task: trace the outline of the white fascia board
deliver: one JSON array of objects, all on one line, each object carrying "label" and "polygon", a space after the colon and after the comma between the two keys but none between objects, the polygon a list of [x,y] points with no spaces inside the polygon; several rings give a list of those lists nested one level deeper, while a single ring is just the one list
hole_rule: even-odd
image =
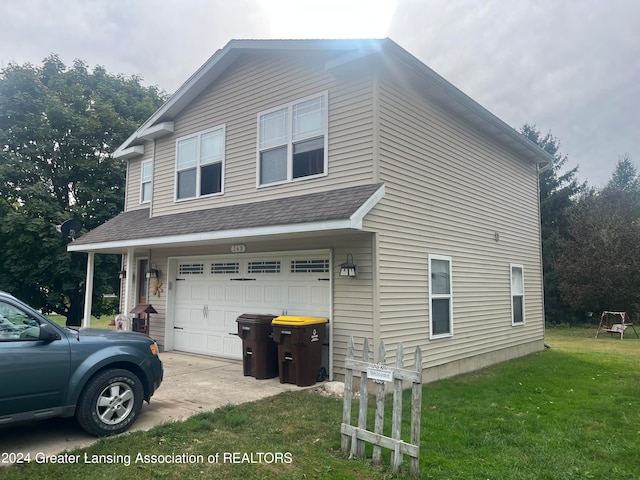
[{"label": "white fascia board", "polygon": [[374,193],[371,197],[364,202],[358,210],[352,214],[350,218],[351,224],[351,228],[356,229],[362,229],[363,221],[364,218],[379,201],[384,197],[385,193],[385,185],[383,184]]},{"label": "white fascia board", "polygon": [[144,154],[144,145],[138,145],[132,147],[126,148],[121,150],[119,149],[114,152],[113,157],[123,159],[128,159],[140,156]]},{"label": "white fascia board", "polygon": [[144,140],[151,140],[170,134],[174,132],[174,122],[164,122],[151,126],[142,131],[137,137]]},{"label": "white fascia board", "polygon": [[72,244],[67,247],[67,252],[78,251],[83,252],[129,248],[134,247],[169,247],[174,244],[200,243],[209,241],[256,237],[263,236],[339,230],[355,228],[351,219],[343,219],[321,222],[271,226],[220,231],[158,237],[78,245],[76,247]]}]

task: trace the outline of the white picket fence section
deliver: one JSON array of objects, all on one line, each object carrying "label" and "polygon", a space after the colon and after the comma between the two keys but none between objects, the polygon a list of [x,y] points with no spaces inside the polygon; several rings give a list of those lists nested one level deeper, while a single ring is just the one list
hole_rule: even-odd
[{"label": "white picket fence section", "polygon": [[[369,342],[365,337],[361,361],[355,358],[353,336],[349,340],[345,365],[346,371],[344,396],[341,447],[344,453],[350,452],[349,458],[365,456],[365,442],[373,443],[373,464],[381,464],[381,448],[386,448],[392,451],[391,460],[391,470],[396,473],[403,462],[403,454],[410,456],[410,474],[417,477],[419,473],[419,454],[422,387],[422,356],[420,348],[416,346],[414,366],[413,370],[403,369],[404,359],[403,345],[399,343],[396,353],[396,367],[386,367],[386,355],[384,342],[380,342],[376,363],[369,362]],[[411,428],[410,443],[401,440],[403,382],[412,382]],[[383,436],[385,399],[385,385],[386,381],[393,382],[393,403],[391,437]],[[353,382],[354,372],[360,372],[360,401],[357,427],[351,424],[351,406],[353,395]],[[370,380],[375,382],[376,404],[374,431],[367,431],[368,386]],[[351,447],[349,451],[349,440],[351,440]]]}]

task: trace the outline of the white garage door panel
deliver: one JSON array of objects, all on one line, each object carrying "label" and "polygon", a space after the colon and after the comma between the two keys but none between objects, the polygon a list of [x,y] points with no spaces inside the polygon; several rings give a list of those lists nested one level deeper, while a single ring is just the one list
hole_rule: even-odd
[{"label": "white garage door panel", "polygon": [[328,317],[330,301],[329,260],[317,254],[280,255],[261,258],[207,258],[178,261],[177,275],[175,291],[174,348],[181,351],[242,359],[242,341],[229,333],[237,331],[236,319],[244,313],[304,315]]}]

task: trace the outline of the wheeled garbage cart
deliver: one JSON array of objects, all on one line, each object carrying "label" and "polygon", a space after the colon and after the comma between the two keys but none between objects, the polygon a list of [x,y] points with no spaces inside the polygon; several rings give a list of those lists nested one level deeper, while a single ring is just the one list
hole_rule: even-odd
[{"label": "wheeled garbage cart", "polygon": [[273,331],[273,339],[278,347],[279,378],[281,383],[290,383],[299,386],[309,386],[316,383],[321,366],[324,339],[326,331],[327,318],[293,316],[279,316],[272,321]]},{"label": "wheeled garbage cart", "polygon": [[271,321],[277,317],[274,315],[266,315],[245,313],[237,318],[238,332],[238,336],[242,339],[243,357],[243,368],[244,376],[252,376],[258,379],[266,379],[278,376],[278,349],[277,345],[273,340]]}]

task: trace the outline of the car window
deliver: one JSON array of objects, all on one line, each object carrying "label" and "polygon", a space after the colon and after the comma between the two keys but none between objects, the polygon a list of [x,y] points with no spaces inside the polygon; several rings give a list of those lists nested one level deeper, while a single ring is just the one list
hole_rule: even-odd
[{"label": "car window", "polygon": [[0,300],[0,341],[21,341],[38,340],[40,332],[40,324],[36,319],[14,306]]}]

